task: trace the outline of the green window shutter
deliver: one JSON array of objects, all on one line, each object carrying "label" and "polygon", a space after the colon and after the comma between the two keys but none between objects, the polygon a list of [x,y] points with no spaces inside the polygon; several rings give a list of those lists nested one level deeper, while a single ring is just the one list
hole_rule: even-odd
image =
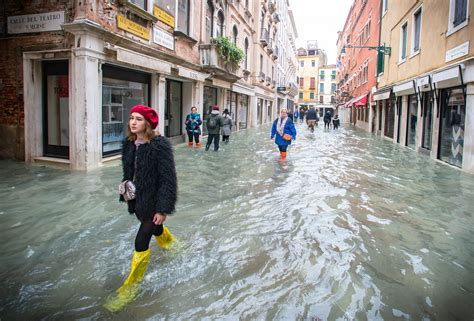
[{"label": "green window shutter", "polygon": [[384,72],[384,53],[382,51],[378,51],[377,62],[377,75],[379,75]]}]

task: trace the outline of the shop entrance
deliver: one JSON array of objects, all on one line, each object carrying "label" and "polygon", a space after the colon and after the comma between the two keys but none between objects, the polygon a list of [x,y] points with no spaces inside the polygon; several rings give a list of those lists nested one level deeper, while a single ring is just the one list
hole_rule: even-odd
[{"label": "shop entrance", "polygon": [[166,85],[166,98],[165,121],[165,136],[170,137],[178,136],[182,134],[182,83],[178,81],[168,79]]},{"label": "shop entrance", "polygon": [[43,62],[43,135],[44,156],[69,159],[69,103],[68,60],[62,61],[48,61]]}]

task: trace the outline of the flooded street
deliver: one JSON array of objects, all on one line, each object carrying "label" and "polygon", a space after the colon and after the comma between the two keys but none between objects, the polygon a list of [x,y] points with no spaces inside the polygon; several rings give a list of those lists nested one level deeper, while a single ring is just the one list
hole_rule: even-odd
[{"label": "flooded street", "polygon": [[179,199],[175,215],[167,220],[166,224],[178,240],[172,249],[165,253],[152,239],[150,264],[146,273],[140,296],[123,311],[113,314],[102,308],[106,298],[120,286],[128,274],[138,223],[118,201],[117,186],[121,178],[120,162],[109,163],[101,169],[85,173],[1,160],[0,255],[0,320],[162,320],[474,320],[474,282],[474,177],[444,165],[367,133],[346,128],[325,133],[320,126],[313,135],[302,125],[297,125],[298,138],[290,148],[286,162],[278,162],[278,149],[269,137],[269,126],[233,133],[229,146],[222,144],[219,152],[191,149],[183,144],[175,147],[179,187]]}]

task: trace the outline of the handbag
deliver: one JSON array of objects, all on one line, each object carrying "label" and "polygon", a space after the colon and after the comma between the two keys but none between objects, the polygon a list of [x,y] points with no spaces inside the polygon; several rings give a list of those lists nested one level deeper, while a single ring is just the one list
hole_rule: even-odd
[{"label": "handbag", "polygon": [[131,201],[129,200],[134,200],[136,195],[136,188],[133,182],[128,180],[126,180],[119,184],[119,192],[124,198],[126,202]]},{"label": "handbag", "polygon": [[291,135],[287,134],[285,134],[282,136],[284,140],[289,141],[291,140]]}]

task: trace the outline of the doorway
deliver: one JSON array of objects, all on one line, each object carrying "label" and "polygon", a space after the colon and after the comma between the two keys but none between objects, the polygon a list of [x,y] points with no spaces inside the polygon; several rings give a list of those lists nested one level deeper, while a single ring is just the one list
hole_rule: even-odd
[{"label": "doorway", "polygon": [[165,136],[170,137],[178,136],[182,134],[182,83],[178,81],[168,79],[166,85],[166,91],[167,95],[166,99],[165,122]]},{"label": "doorway", "polygon": [[43,152],[45,156],[60,158],[69,159],[69,93],[68,60],[62,61],[46,61],[42,63],[43,73],[43,144],[44,148]]}]

